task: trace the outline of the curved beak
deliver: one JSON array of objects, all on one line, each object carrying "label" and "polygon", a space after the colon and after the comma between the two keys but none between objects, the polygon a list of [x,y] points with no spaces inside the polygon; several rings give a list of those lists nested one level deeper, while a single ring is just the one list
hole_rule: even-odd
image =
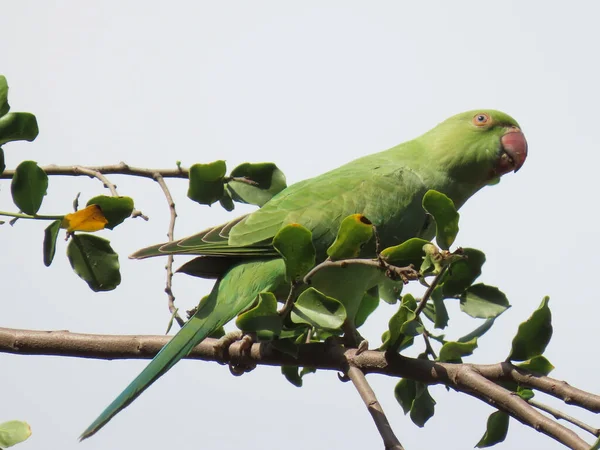
[{"label": "curved beak", "polygon": [[501,148],[501,152],[499,164],[499,168],[502,173],[506,173],[512,170],[512,171],[516,172],[521,168],[525,161],[527,156],[528,148],[527,142],[523,134],[520,129],[516,127],[512,127],[500,138]]}]

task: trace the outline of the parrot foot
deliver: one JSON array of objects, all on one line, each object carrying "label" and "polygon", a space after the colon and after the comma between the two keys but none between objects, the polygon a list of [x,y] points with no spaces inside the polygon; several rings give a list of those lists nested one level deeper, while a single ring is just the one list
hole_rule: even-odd
[{"label": "parrot foot", "polygon": [[249,334],[245,334],[241,331],[234,331],[228,333],[219,339],[214,346],[215,358],[220,364],[228,364],[231,374],[235,376],[240,376],[252,370],[256,367],[256,364],[236,363],[228,360],[230,346],[236,342],[240,341],[240,353],[243,354],[249,351],[255,339]]}]

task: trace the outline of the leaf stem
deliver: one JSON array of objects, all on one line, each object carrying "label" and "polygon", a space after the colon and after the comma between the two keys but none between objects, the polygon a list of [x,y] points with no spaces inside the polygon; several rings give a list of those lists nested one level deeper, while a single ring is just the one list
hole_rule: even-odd
[{"label": "leaf stem", "polygon": [[20,213],[15,213],[4,211],[0,211],[0,216],[4,216],[18,218],[22,219],[45,220],[61,220],[65,217],[63,215],[57,216],[59,215],[31,215]]}]

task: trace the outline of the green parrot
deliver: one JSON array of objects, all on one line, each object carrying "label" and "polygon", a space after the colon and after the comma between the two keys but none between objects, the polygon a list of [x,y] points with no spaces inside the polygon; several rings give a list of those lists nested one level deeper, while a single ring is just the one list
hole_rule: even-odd
[{"label": "green parrot", "polygon": [[527,142],[517,122],[505,113],[493,110],[475,110],[455,115],[419,137],[382,152],[360,158],[317,177],[303,181],[286,188],[253,213],[184,239],[154,246],[136,252],[130,257],[139,259],[153,256],[173,254],[200,255],[195,264],[195,275],[217,279],[213,289],[200,303],[194,315],[162,349],[148,365],[81,435],[81,440],[92,436],[205,338],[250,306],[261,292],[287,292],[284,263],[272,246],[273,237],[282,226],[297,222],[311,231],[318,263],[326,259],[326,250],[333,242],[342,220],[351,214],[362,213],[376,226],[382,248],[399,244],[413,236],[432,240],[435,230],[422,207],[422,197],[430,188],[445,193],[459,208],[476,192],[508,172],[519,170],[527,157]]}]

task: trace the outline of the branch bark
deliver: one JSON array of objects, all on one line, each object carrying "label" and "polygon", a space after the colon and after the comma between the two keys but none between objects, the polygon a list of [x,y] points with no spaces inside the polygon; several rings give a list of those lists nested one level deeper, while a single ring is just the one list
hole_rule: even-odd
[{"label": "branch bark", "polygon": [[[105,175],[115,174],[120,175],[129,175],[153,179],[155,178],[155,174],[159,174],[164,178],[189,178],[189,173],[188,169],[179,167],[174,169],[150,169],[131,166],[121,161],[119,164],[98,166],[81,166],[75,165],[65,166],[49,165],[41,168],[49,175],[76,176],[85,176],[96,177],[90,172],[96,172]],[[14,176],[15,170],[6,170],[0,175],[0,179],[10,179]]]},{"label": "branch bark", "polygon": [[[365,374],[374,373],[417,380],[427,384],[443,384],[475,397],[495,407],[502,409],[521,422],[551,437],[569,448],[580,450],[589,449],[589,445],[572,431],[553,420],[539,413],[534,407],[511,392],[495,383],[502,381],[512,381],[562,399],[566,403],[578,406],[593,412],[600,412],[600,396],[573,387],[562,381],[524,371],[507,362],[485,365],[444,363],[369,350],[357,354],[356,349],[343,349],[330,343],[313,343],[298,346],[298,358],[280,352],[267,343],[256,343],[246,350],[239,341],[229,347],[227,354],[228,362],[233,364],[282,365],[309,366],[317,369],[347,372],[349,367],[354,367]],[[0,328],[0,352],[27,355],[50,355],[102,359],[150,359],[170,340],[169,336],[103,335],[79,334],[66,331],[40,331]],[[187,358],[223,362],[222,356],[216,345],[218,340],[208,338],[194,348]]]}]

